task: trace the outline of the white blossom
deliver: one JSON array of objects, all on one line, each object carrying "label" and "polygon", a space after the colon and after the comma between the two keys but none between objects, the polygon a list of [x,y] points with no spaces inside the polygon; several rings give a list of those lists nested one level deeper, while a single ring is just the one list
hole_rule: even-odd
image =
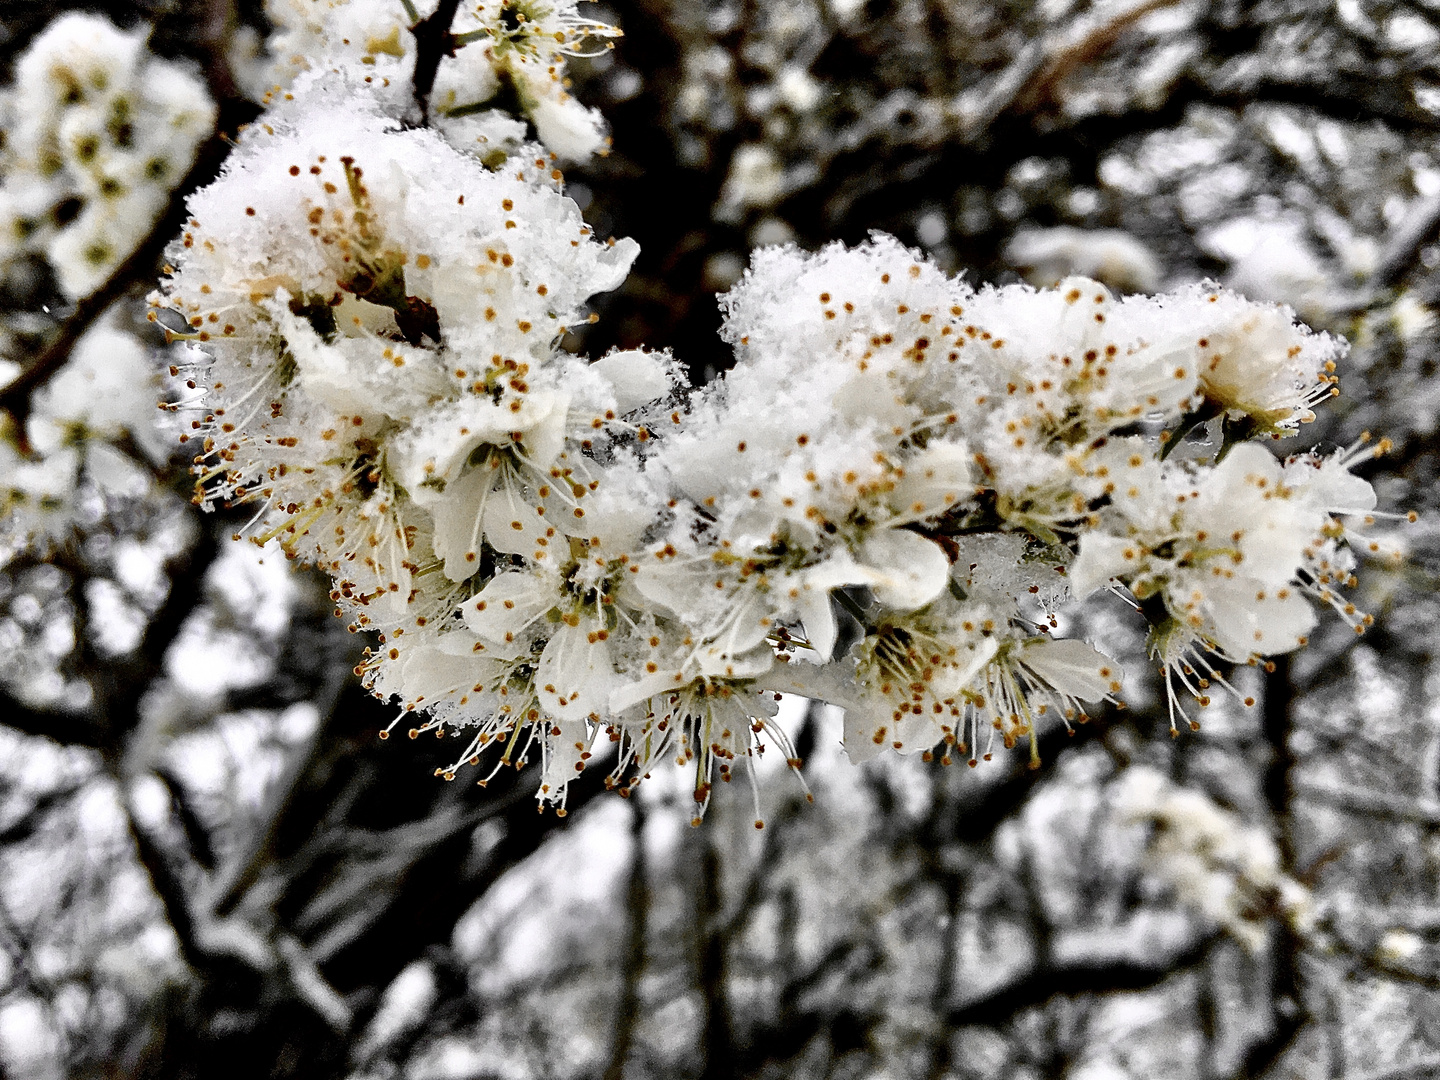
[{"label": "white blossom", "polygon": [[[428,101],[436,129],[454,145],[494,167],[513,155],[532,156],[524,121],[509,115],[497,99],[507,90],[546,151],[560,161],[583,162],[608,148],[607,128],[598,110],[585,107],[568,92],[567,57],[598,55],[621,31],[580,14],[575,0],[540,3],[533,0],[472,0],[461,4],[451,27],[454,46],[441,60]],[[412,85],[418,48],[412,27],[436,8],[433,0],[410,3],[394,0],[267,0],[264,10],[275,28],[266,42],[266,56],[242,71],[248,94],[267,104],[309,92],[309,87],[337,76],[365,85],[389,114],[397,118],[418,116]]]},{"label": "white blossom", "polygon": [[137,453],[157,465],[169,458],[171,435],[155,425],[156,402],[160,389],[159,370],[145,345],[107,316],[79,338],[61,369],[33,393],[22,437],[8,416],[0,430],[0,532],[7,548],[40,547],[67,539],[73,530],[82,483],[118,494],[150,483],[127,455]]},{"label": "white blossom", "polygon": [[0,265],[28,251],[47,258],[65,294],[76,300],[97,288],[146,235],[165,206],[169,193],[191,167],[197,147],[213,130],[216,110],[202,83],[187,66],[148,54],[144,32],[123,33],[102,17],[74,12],[56,19],[34,40],[16,64],[14,85],[0,94],[6,136],[0,156]]},{"label": "white blossom", "polygon": [[[396,0],[265,0],[265,13],[274,28],[265,43],[266,55],[241,73],[247,91],[258,100],[271,100],[278,92],[290,87],[303,72],[321,73],[343,67],[368,80],[368,84],[396,102],[405,100],[415,61],[415,47],[406,5]],[[421,7],[433,10],[434,0],[422,2]]]},{"label": "white blossom", "polygon": [[[540,798],[563,812],[568,782],[602,757],[622,795],[667,760],[693,770],[697,821],[714,791],[772,745],[795,767],[795,751],[775,722],[778,695],[794,692],[843,707],[845,749],[857,763],[887,750],[971,764],[1025,740],[1035,765],[1046,727],[1075,725],[1123,690],[1106,643],[1059,637],[1061,605],[1103,588],[1127,595],[1149,626],[1149,650],[1165,672],[1172,723],[1235,663],[1257,662],[1305,644],[1320,600],[1361,631],[1370,620],[1345,599],[1360,555],[1386,552],[1372,487],[1352,471],[1372,448],[1274,457],[1262,442],[1291,435],[1335,392],[1343,344],[1297,324],[1291,312],[1202,283],[1159,295],[1118,295],[1073,273],[1051,288],[971,286],[881,233],[857,247],[765,248],[720,303],[734,367],[693,394],[671,355],[630,348],[588,361],[560,348],[595,294],[620,287],[639,249],[629,240],[598,242],[553,166],[603,151],[603,120],[568,95],[564,64],[617,34],[565,3],[496,0],[462,5],[425,114],[414,97],[415,26],[432,8],[396,0],[270,1],[274,32],[254,77],[265,105],[212,185],[194,194],[151,315],[186,351],[171,370],[192,395],[171,403],[195,467],[197,503],[254,507],[244,534],[327,571],[337,614],[378,635],[358,671],[420,733],[457,737],[463,749],[439,775],[538,765]],[[169,188],[108,144],[120,99],[167,161],[185,162],[211,120],[180,71],[148,59],[142,41],[90,16],[68,16],[20,61],[21,86],[7,108],[35,157],[25,182],[0,187],[0,208],[18,222],[79,194],[75,224],[39,239],[63,273],[100,234],[118,252],[146,230]],[[0,438],[7,536],[59,535],[104,440],[147,439],[141,417],[156,389],[143,348],[104,324],[34,401],[26,427]],[[738,154],[722,203],[765,206],[784,193],[784,169],[754,148]],[[1154,278],[1141,254],[1117,241],[1092,272]],[[798,67],[781,79],[797,112],[816,106]],[[1030,246],[1048,257],[1069,251],[1055,234]],[[1179,813],[1152,798],[1143,813],[1168,822]],[[115,203],[110,180],[149,202]]]},{"label": "white blossom", "polygon": [[1120,813],[1129,821],[1151,823],[1153,831],[1146,858],[1152,871],[1174,889],[1177,897],[1236,938],[1250,953],[1264,949],[1269,939],[1271,918],[1280,917],[1295,933],[1306,934],[1314,927],[1315,915],[1310,889],[1281,870],[1280,854],[1274,839],[1262,829],[1252,826],[1202,793],[1174,784],[1149,766],[1132,766],[1125,774],[1119,798]]}]

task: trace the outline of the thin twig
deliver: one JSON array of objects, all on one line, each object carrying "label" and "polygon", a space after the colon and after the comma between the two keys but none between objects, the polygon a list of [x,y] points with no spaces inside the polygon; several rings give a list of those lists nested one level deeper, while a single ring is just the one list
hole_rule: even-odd
[{"label": "thin twig", "polygon": [[1440,235],[1440,194],[1422,200],[1406,217],[1387,240],[1370,283],[1376,289],[1383,289],[1396,285],[1409,269],[1425,244]]},{"label": "thin twig", "polygon": [[1431,1055],[1400,1063],[1394,1064],[1363,1072],[1350,1074],[1347,1080],[1417,1080],[1440,1073],[1440,1055]]},{"label": "thin twig", "polygon": [[1028,112],[1045,104],[1058,101],[1059,86],[1075,70],[1100,58],[1113,47],[1124,32],[1153,12],[1173,5],[1178,0],[1144,0],[1133,8],[1092,28],[1073,44],[1050,53],[1044,66],[1016,97],[1014,107],[1017,111]]},{"label": "thin twig", "polygon": [[1433,826],[1440,825],[1440,802],[1432,798],[1404,796],[1375,789],[1366,789],[1305,779],[1296,781],[1296,794],[1298,798],[1318,802],[1339,809],[1372,816],[1412,822],[1417,824]]}]

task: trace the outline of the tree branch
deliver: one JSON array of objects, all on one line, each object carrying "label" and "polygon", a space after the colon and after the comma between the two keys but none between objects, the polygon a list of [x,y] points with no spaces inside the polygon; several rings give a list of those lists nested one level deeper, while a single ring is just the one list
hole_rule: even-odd
[{"label": "tree branch", "polygon": [[459,6],[459,0],[440,0],[434,12],[410,28],[417,45],[416,60],[412,78],[415,97],[420,109],[422,123],[428,122],[428,102],[438,70],[439,63],[444,56],[454,56],[455,43],[450,28]]},{"label": "tree branch", "polygon": [[702,1051],[704,1063],[701,1080],[732,1080],[736,1071],[734,1040],[729,1006],[727,953],[729,941],[719,918],[721,900],[720,879],[721,867],[713,836],[707,833],[700,841],[703,845],[696,919],[699,928],[697,980],[704,1003],[704,1018]]},{"label": "tree branch", "polygon": [[1365,789],[1304,778],[1296,781],[1296,796],[1301,799],[1316,801],[1335,808],[1371,816],[1410,822],[1427,826],[1440,826],[1440,801],[1422,796],[1408,796],[1372,789]]},{"label": "tree branch", "polygon": [[641,1007],[639,985],[645,966],[649,908],[650,904],[644,834],[647,812],[643,802],[632,800],[631,835],[632,850],[627,893],[628,929],[624,957],[621,963],[621,988],[615,1014],[615,1029],[609,1062],[603,1075],[603,1080],[623,1080],[626,1062],[629,1058]]},{"label": "tree branch", "polygon": [[949,1012],[945,1022],[950,1026],[983,1025],[997,1026],[1006,1022],[1023,1010],[1042,1005],[1053,997],[1097,994],[1150,989],[1179,970],[1200,962],[1208,952],[1214,937],[1202,937],[1190,948],[1178,956],[1165,955],[1157,958],[1158,963],[1146,963],[1130,960],[1079,963],[1058,967],[1046,965],[1038,967],[1024,979],[999,987],[994,991]]}]

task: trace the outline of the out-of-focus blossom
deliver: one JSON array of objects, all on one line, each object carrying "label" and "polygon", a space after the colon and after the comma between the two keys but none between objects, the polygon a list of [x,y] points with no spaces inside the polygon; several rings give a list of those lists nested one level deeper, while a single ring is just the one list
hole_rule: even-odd
[{"label": "out-of-focus blossom", "polygon": [[1282,921],[1295,933],[1303,935],[1314,929],[1315,913],[1310,890],[1282,870],[1279,850],[1273,837],[1262,829],[1249,824],[1202,793],[1170,782],[1158,770],[1136,765],[1127,771],[1119,798],[1119,812],[1130,821],[1151,823],[1154,829],[1148,850],[1148,860],[1153,872],[1175,890],[1177,897],[1235,937],[1251,953],[1265,948],[1273,921]]},{"label": "out-of-focus blossom", "polygon": [[197,146],[212,132],[216,110],[202,82],[184,65],[149,55],[143,32],[124,33],[100,16],[72,13],[55,20],[17,61],[14,85],[0,95],[0,111],[6,136],[0,159],[0,265],[30,252],[47,258],[66,294],[76,300],[97,288],[147,234],[165,206],[170,191],[192,165]]}]

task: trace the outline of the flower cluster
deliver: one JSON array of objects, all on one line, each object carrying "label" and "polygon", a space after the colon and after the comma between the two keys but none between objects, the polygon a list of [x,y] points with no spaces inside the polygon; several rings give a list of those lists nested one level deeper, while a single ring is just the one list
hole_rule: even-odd
[{"label": "flower cluster", "polygon": [[264,13],[273,28],[260,54],[236,65],[237,75],[250,94],[268,104],[308,71],[322,77],[338,68],[357,73],[372,90],[396,102],[405,101],[414,67],[416,47],[409,29],[421,13],[395,0],[265,0]]},{"label": "flower cluster", "polygon": [[[547,151],[562,161],[584,162],[609,146],[605,124],[598,111],[584,106],[568,92],[567,58],[598,55],[620,31],[579,14],[576,0],[468,0],[460,5],[451,28],[453,48],[441,58],[429,102],[433,126],[456,147],[475,153],[494,168],[514,155],[526,156],[527,119]],[[285,97],[283,91],[343,72],[363,83],[397,115],[408,111],[418,44],[410,29],[436,4],[394,0],[267,0],[265,11],[276,28],[266,44],[266,55],[243,72],[253,96],[268,103]]]},{"label": "flower cluster", "polygon": [[[1379,548],[1352,528],[1376,506],[1372,487],[1350,471],[1370,449],[1277,460],[1260,442],[1295,434],[1336,387],[1343,343],[1298,325],[1292,313],[1204,284],[1162,295],[1117,297],[1089,278],[975,290],[883,234],[856,248],[766,248],[721,303],[735,367],[693,394],[668,355],[627,350],[587,362],[561,347],[591,297],[621,284],[638,249],[632,241],[598,241],[562,189],[557,157],[584,158],[601,144],[599,120],[564,94],[563,57],[608,29],[578,18],[572,5],[506,0],[464,7],[431,97],[433,128],[419,127],[403,86],[415,61],[415,6],[337,1],[297,7],[271,48],[304,31],[303,66],[240,141],[218,181],[196,195],[151,316],[190,344],[192,360],[174,370],[195,390],[183,443],[194,451],[197,503],[253,506],[248,535],[329,572],[337,614],[380,636],[359,670],[376,695],[399,701],[410,732],[457,736],[463,747],[442,775],[540,763],[540,798],[563,810],[568,782],[601,757],[622,795],[667,759],[693,769],[697,821],[713,790],[770,746],[799,764],[774,715],[785,692],[843,706],[847,752],[858,762],[887,749],[977,764],[999,742],[1037,752],[1042,725],[1075,723],[1122,689],[1119,664],[1085,640],[1057,638],[1059,606],[1105,587],[1130,598],[1148,623],[1176,723],[1187,692],[1203,707],[1224,663],[1256,662],[1304,643],[1319,598],[1361,630],[1368,621],[1340,592],[1354,584],[1352,547]],[[530,143],[501,103],[519,105],[549,149]]]},{"label": "flower cluster", "polygon": [[[605,554],[625,552],[637,537],[631,522],[655,500],[633,505],[628,488],[601,477],[640,477],[638,458],[616,436],[642,433],[629,414],[672,392],[681,376],[664,356],[621,352],[588,366],[556,347],[566,328],[585,318],[585,298],[620,284],[637,250],[633,242],[599,242],[561,193],[543,155],[524,169],[493,174],[428,130],[405,130],[377,103],[364,110],[362,88],[318,84],[247,132],[220,180],[191,200],[189,225],[171,255],[178,269],[155,305],[211,358],[185,375],[203,395],[204,414],[191,421],[199,502],[256,505],[255,536],[331,571],[338,607],[387,637],[369,675],[383,692],[500,730],[538,720],[537,693],[557,719],[577,714],[577,694],[546,691],[546,666],[562,656],[581,617],[570,610],[609,595]],[[538,637],[523,623],[492,631],[474,606],[476,597],[519,587],[521,582],[551,601],[537,612],[508,595],[503,609],[539,618],[549,637]]]},{"label": "flower cluster", "polygon": [[162,212],[170,191],[192,164],[197,146],[212,130],[216,110],[202,83],[182,65],[152,57],[146,49],[144,32],[124,33],[100,16],[72,12],[54,21],[31,45],[16,65],[14,86],[0,95],[0,120],[6,132],[0,154],[0,267],[28,253],[40,254],[50,263],[64,292],[74,300],[91,292],[128,256]]},{"label": "flower cluster", "polygon": [[199,502],[254,505],[250,535],[328,570],[338,613],[382,635],[360,670],[375,693],[424,718],[409,729],[463,737],[449,779],[467,762],[495,768],[541,762],[540,797],[563,808],[567,783],[616,742],[609,783],[626,793],[666,758],[694,769],[697,821],[713,789],[771,744],[798,765],[773,716],[783,692],[843,705],[852,760],[890,749],[975,763],[996,741],[1036,745],[1042,723],[1071,724],[1121,689],[1119,665],[1085,641],[1052,637],[1058,605],[1100,587],[1127,588],[1152,626],[1152,649],[1175,681],[1204,702],[1214,656],[1241,663],[1298,646],[1313,622],[1307,592],[1364,621],[1338,597],[1353,564],[1344,516],[1370,512],[1374,492],[1350,472],[1361,451],[1280,462],[1254,440],[1293,433],[1332,392],[1341,343],[1297,325],[1290,313],[1207,286],[1119,300],[1092,280],[974,290],[883,235],[857,248],[765,249],[721,304],[737,363],[722,379],[687,396],[679,367],[663,354],[619,351],[588,364],[559,347],[591,296],[621,283],[637,248],[594,238],[542,153],[494,172],[432,131],[404,127],[359,79],[331,77],[297,90],[246,133],[219,181],[196,196],[155,314],[209,357],[189,373],[205,411],[191,421]]},{"label": "flower cluster", "polygon": [[[162,462],[170,452],[171,436],[154,425],[155,403],[160,387],[159,372],[146,347],[112,318],[97,324],[78,341],[64,367],[34,395],[21,432],[8,417],[0,423],[0,564],[17,550],[65,539],[76,523],[81,495],[87,490],[122,493],[136,486],[138,473],[130,458],[138,455],[152,462]],[[17,375],[18,365],[0,364],[0,385]]]},{"label": "flower cluster", "polygon": [[607,151],[609,140],[600,111],[586,107],[568,93],[567,57],[597,55],[614,44],[606,39],[620,37],[618,29],[580,15],[574,0],[471,0],[461,5],[453,28],[458,48],[439,65],[432,102],[436,125],[459,147],[479,147],[486,158],[522,137],[514,120],[498,104],[512,100],[533,125],[542,144],[562,160],[580,162]]},{"label": "flower cluster", "polygon": [[[782,625],[798,618],[819,658],[827,661],[835,637],[826,590],[863,586],[873,606],[856,612],[866,636],[830,677],[849,687],[847,741],[852,757],[876,748],[974,747],[982,728],[1035,743],[1036,718],[1052,710],[1066,720],[1119,687],[1115,665],[1084,644],[1046,638],[1056,603],[1109,585],[1127,587],[1152,625],[1151,647],[1167,675],[1174,723],[1177,682],[1203,704],[1215,671],[1206,656],[1244,663],[1299,646],[1314,623],[1306,593],[1337,607],[1359,629],[1369,620],[1339,595],[1353,580],[1349,517],[1374,510],[1374,490],[1349,470],[1368,450],[1279,461],[1252,439],[1288,435],[1313,418],[1312,407],[1335,393],[1340,342],[1297,325],[1289,312],[1208,286],[1118,300],[1094,281],[1072,277],[1045,291],[1021,286],[976,290],[950,280],[888,238],[878,237],[857,250],[834,246],[808,258],[788,248],[760,252],[744,281],[722,299],[739,362],[720,384],[697,399],[690,420],[660,453],[669,477],[696,509],[668,541],[682,564],[724,560],[764,579],[784,567],[785,585],[755,588],[768,599],[762,616]],[[717,608],[696,591],[685,599],[695,612]]]}]

